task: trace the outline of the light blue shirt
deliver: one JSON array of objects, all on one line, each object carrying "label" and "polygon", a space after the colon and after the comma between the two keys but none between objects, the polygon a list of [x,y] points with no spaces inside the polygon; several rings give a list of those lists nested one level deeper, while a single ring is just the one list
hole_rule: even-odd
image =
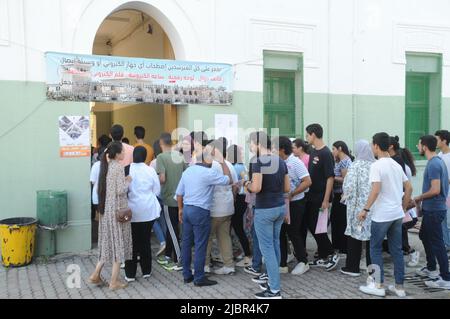
[{"label": "light blue shirt", "polygon": [[182,176],[176,191],[176,196],[183,196],[183,201],[184,205],[189,205],[202,208],[206,210],[210,210],[213,202],[213,196],[214,186],[220,185],[224,186],[230,183],[229,177],[213,169],[198,164],[190,167],[184,172]]}]

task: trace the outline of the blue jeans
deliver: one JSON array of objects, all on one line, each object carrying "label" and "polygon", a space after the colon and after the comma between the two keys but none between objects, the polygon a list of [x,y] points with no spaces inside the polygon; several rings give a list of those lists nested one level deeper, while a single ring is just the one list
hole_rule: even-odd
[{"label": "blue jeans", "polygon": [[256,234],[258,238],[259,245],[261,252],[264,257],[267,271],[269,278],[269,286],[272,292],[276,292],[280,291],[280,276],[279,267],[281,259],[280,244],[280,235],[281,227],[284,221],[285,211],[285,206],[283,206],[267,209],[256,209],[255,211],[254,222]]},{"label": "blue jeans", "polygon": [[195,253],[194,264],[194,282],[197,283],[203,280],[205,276],[204,270],[206,257],[207,246],[210,234],[211,224],[210,211],[199,207],[186,205],[183,210],[182,237],[181,256],[183,268],[183,275],[184,279],[188,279],[192,278],[192,273],[191,266],[192,256],[191,252],[192,244],[194,244]]},{"label": "blue jeans", "polygon": [[444,241],[446,248],[446,249],[450,249],[450,228],[449,223],[450,207],[446,212],[444,221],[442,222],[443,236]]},{"label": "blue jeans", "polygon": [[253,248],[252,267],[254,269],[259,272],[262,270],[262,255],[259,246],[258,238],[257,237],[255,227],[255,223],[253,219],[252,230]]},{"label": "blue jeans", "polygon": [[423,243],[425,250],[427,261],[427,269],[434,272],[437,268],[436,259],[439,264],[442,279],[450,282],[449,264],[445,246],[444,243],[442,229],[442,223],[445,219],[447,211],[437,211],[431,212],[427,211],[423,211],[423,217],[421,229],[419,236]]},{"label": "blue jeans", "polygon": [[[380,223],[372,221],[371,228],[370,253],[372,264],[378,266],[380,271],[380,283],[384,283],[384,271],[382,254],[383,248],[383,241],[386,235],[388,239],[389,251],[393,259],[394,265],[394,273],[396,285],[403,285],[405,269],[402,247],[402,225],[403,219],[399,219],[394,221]],[[376,280],[378,280],[376,272],[374,275]]]},{"label": "blue jeans", "polygon": [[[162,214],[161,217],[159,219],[155,220],[155,222],[153,225],[153,229],[157,239],[160,244],[162,244],[166,242],[165,236],[165,232],[163,228],[164,218]],[[165,227],[165,224],[164,225]]]}]

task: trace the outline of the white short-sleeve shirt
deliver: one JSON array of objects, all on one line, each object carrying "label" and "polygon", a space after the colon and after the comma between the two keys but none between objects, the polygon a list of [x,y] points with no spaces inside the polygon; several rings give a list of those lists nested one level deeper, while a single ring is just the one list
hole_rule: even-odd
[{"label": "white short-sleeve shirt", "polygon": [[381,190],[376,200],[371,209],[372,213],[372,221],[379,223],[393,221],[404,217],[404,213],[402,205],[403,191],[403,183],[409,180],[403,171],[401,166],[391,158],[382,158],[372,164],[371,166],[369,179],[370,183],[381,182]]}]

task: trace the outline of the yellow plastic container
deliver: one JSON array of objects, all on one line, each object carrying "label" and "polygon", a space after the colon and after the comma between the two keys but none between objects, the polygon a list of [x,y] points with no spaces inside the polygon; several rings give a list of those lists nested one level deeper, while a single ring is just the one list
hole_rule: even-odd
[{"label": "yellow plastic container", "polygon": [[28,265],[31,263],[34,254],[35,244],[35,237],[37,224],[37,220],[33,218],[11,218],[11,219],[0,220],[0,230],[1,250],[2,264],[6,267],[20,267]]}]

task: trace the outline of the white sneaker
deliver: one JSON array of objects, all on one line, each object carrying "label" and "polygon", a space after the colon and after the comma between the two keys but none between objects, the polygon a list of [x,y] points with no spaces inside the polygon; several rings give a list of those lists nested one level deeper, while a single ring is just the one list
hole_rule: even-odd
[{"label": "white sneaker", "polygon": [[298,263],[292,271],[291,274],[294,275],[301,275],[307,272],[310,268],[309,264],[306,264],[302,262],[300,263]]},{"label": "white sneaker", "polygon": [[377,296],[381,297],[385,297],[386,293],[385,289],[383,288],[377,287],[377,285],[373,277],[369,276],[367,280],[367,285],[365,286],[360,286],[359,289],[363,293]]},{"label": "white sneaker", "polygon": [[295,256],[293,254],[289,254],[287,258],[287,262],[288,264],[295,260]]},{"label": "white sneaker", "polygon": [[128,283],[134,282],[137,280],[135,278],[131,278],[125,277],[125,281]]},{"label": "white sneaker", "polygon": [[443,279],[439,278],[438,280],[426,281],[425,284],[427,287],[432,288],[441,289],[450,290],[450,281],[444,281]]},{"label": "white sneaker", "polygon": [[288,267],[279,267],[279,273],[282,274],[288,274],[289,272],[289,271]]},{"label": "white sneaker", "polygon": [[159,256],[165,252],[166,247],[166,243],[165,242],[161,244],[160,247],[160,248],[157,253],[156,256]]},{"label": "white sneaker", "polygon": [[427,277],[431,279],[438,279],[440,274],[438,270],[432,271],[428,270],[427,267],[422,267],[424,268],[418,269],[416,270],[416,274],[423,277]]},{"label": "white sneaker", "polygon": [[237,263],[236,262],[236,267],[244,267],[251,266],[252,264],[252,259],[248,257],[245,256],[242,260]]},{"label": "white sneaker", "polygon": [[420,252],[418,251],[414,251],[413,253],[409,254],[409,260],[407,264],[408,267],[417,267],[419,263],[420,259]]},{"label": "white sneaker", "polygon": [[125,269],[125,263],[122,263],[120,266],[121,269]]},{"label": "white sneaker", "polygon": [[218,269],[214,271],[215,274],[220,275],[231,275],[235,273],[235,268],[225,267],[225,266],[223,267]]},{"label": "white sneaker", "polygon": [[204,272],[210,274],[208,273],[212,273],[211,272],[210,266],[205,266],[204,268]]},{"label": "white sneaker", "polygon": [[389,289],[390,292],[396,295],[398,296],[396,297],[404,298],[406,297],[406,293],[404,289],[398,289],[394,286],[396,285],[389,285],[388,289]]}]

